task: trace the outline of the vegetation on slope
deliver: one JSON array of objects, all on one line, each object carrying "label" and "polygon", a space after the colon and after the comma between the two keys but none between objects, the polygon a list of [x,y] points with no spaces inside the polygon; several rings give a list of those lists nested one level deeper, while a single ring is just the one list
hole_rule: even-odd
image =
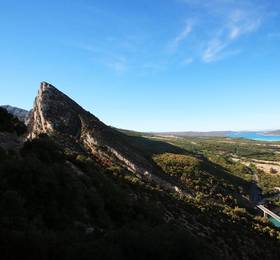
[{"label": "vegetation on slope", "polygon": [[[15,259],[23,255],[28,255],[30,259],[92,259],[92,257],[99,259],[152,259],[156,258],[169,259],[174,256],[178,259],[193,258],[191,259],[206,258],[209,254],[214,257],[216,255],[188,232],[182,231],[174,226],[166,224],[162,219],[163,209],[153,200],[148,198],[155,195],[148,191],[136,195],[137,187],[132,189],[127,180],[134,181],[124,169],[102,169],[91,159],[80,155],[67,158],[59,148],[47,136],[43,136],[38,139],[26,143],[19,154],[11,154],[1,150],[0,173],[0,235],[1,252],[3,259]],[[121,174],[125,178],[121,181],[117,176]],[[78,166],[80,171],[75,170]]]},{"label": "vegetation on slope", "polygon": [[246,190],[250,184],[237,177],[229,175],[228,173],[221,168],[214,167],[214,165],[190,156],[170,153],[164,153],[153,157],[155,161],[168,175],[176,176],[194,196],[199,203],[203,203],[210,206],[217,205],[224,207],[226,206],[235,207],[242,205],[245,207],[249,205],[243,197],[247,196]]},{"label": "vegetation on slope", "polygon": [[272,172],[267,173],[256,167],[258,160],[262,160],[264,163],[271,164],[273,169],[273,164],[280,162],[279,153],[280,152],[279,143],[275,142],[271,143],[241,139],[217,138],[203,138],[197,137],[195,138],[170,138],[168,142],[195,154],[202,155],[206,157],[210,161],[224,168],[227,172],[240,178],[248,182],[256,181],[256,174],[258,177],[258,187],[262,190],[262,194],[266,197],[275,192],[275,187],[280,187],[280,173]]},{"label": "vegetation on slope", "polygon": [[[238,259],[244,255],[253,255],[257,252],[250,249],[265,242],[261,237],[269,232],[272,237],[276,237],[277,233],[272,229],[262,231],[262,223],[258,224],[261,233],[257,234],[252,227],[252,220],[247,213],[234,206],[231,214],[223,210],[231,207],[221,207],[205,203],[201,200],[190,201],[186,198],[169,194],[135,177],[124,169],[118,167],[102,168],[91,158],[78,154],[67,154],[45,135],[40,138],[27,142],[18,154],[1,150],[0,173],[0,208],[1,212],[0,221],[0,241],[3,259],[17,259],[22,255],[28,255],[30,259],[101,259],[170,259],[174,257],[178,259],[218,259],[227,256]],[[276,241],[272,239],[267,242],[266,246],[270,256],[275,256]],[[191,163],[197,164],[196,160],[191,159],[187,164],[180,158],[188,171]],[[179,167],[178,172],[183,171],[175,155],[175,164]],[[247,245],[242,245],[241,241],[248,241]],[[235,253],[235,247],[241,248]],[[230,229],[231,236],[227,236]]]},{"label": "vegetation on slope", "polygon": [[238,157],[244,157],[249,159],[272,160],[279,160],[280,158],[276,152],[280,148],[274,145],[278,143],[270,145],[266,142],[249,140],[245,139],[233,139],[222,137],[189,137],[187,138],[171,138],[169,141],[173,144],[180,147],[193,152],[202,153],[206,156],[215,153],[213,154],[225,155],[229,156],[234,154]]},{"label": "vegetation on slope", "polygon": [[107,168],[102,167],[92,157],[69,150],[65,151],[47,136],[43,135],[36,139],[26,142],[19,152],[0,149],[0,239],[1,255],[3,259],[20,259],[25,255],[33,259],[150,259],[252,259],[257,256],[269,259],[277,259],[279,252],[278,231],[261,220],[257,220],[241,206],[238,196],[243,193],[238,186],[246,185],[245,181],[229,174],[221,167],[167,143],[138,138],[131,143],[148,158],[152,157],[165,174],[172,177],[192,192],[193,198],[166,192],[159,187],[132,174],[118,164]]},{"label": "vegetation on slope", "polygon": [[23,122],[19,121],[16,117],[13,117],[13,115],[9,114],[7,110],[3,108],[0,107],[0,132],[8,132],[12,133],[15,132],[19,135],[21,135],[25,133],[26,131],[26,127]]}]

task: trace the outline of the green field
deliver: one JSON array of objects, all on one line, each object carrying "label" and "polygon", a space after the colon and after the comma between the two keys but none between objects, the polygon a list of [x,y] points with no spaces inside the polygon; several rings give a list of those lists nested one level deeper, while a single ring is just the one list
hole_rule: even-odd
[{"label": "green field", "polygon": [[280,164],[280,142],[270,142],[256,141],[245,139],[233,139],[225,137],[177,137],[149,136],[148,139],[153,140],[162,141],[180,148],[197,156],[202,156],[223,168],[232,175],[236,176],[245,181],[249,182],[256,181],[258,186],[261,190],[262,194],[266,199],[274,196],[279,192],[277,187],[280,187],[280,172],[278,168]]}]

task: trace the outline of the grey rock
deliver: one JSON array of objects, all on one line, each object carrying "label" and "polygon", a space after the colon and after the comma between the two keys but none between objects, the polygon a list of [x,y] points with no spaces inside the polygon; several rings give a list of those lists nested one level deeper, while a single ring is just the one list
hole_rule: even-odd
[{"label": "grey rock", "polygon": [[156,174],[158,170],[152,162],[148,160],[132,147],[126,135],[108,126],[102,122],[96,117],[89,112],[85,110],[74,101],[50,84],[42,82],[40,86],[38,94],[35,100],[33,109],[30,115],[28,124],[29,138],[34,138],[42,133],[52,136],[66,148],[73,150],[86,151],[95,157],[102,164],[106,166],[111,166],[112,162],[116,161],[124,166],[130,171],[144,178],[149,181],[156,183],[167,189],[180,193],[183,193],[179,188],[173,185]]}]

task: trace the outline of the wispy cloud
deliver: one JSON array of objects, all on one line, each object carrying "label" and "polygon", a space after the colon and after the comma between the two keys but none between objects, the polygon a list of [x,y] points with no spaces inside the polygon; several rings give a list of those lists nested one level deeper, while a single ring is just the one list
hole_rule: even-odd
[{"label": "wispy cloud", "polygon": [[231,39],[235,39],[241,36],[242,35],[254,32],[261,26],[263,18],[262,14],[246,10],[242,10],[238,9],[236,10],[235,10],[231,13],[230,14],[227,21],[229,29],[229,38]]},{"label": "wispy cloud", "polygon": [[[242,36],[249,34],[257,30],[261,24],[261,19],[262,18],[258,17],[254,19],[249,13],[242,11],[238,10],[234,10],[226,19],[224,25],[220,31],[213,36],[208,42],[206,46],[201,55],[202,60],[207,63],[216,61],[229,56],[240,53],[240,51],[230,50],[230,46]],[[229,52],[232,55],[228,55]]]},{"label": "wispy cloud", "polygon": [[171,41],[169,45],[169,48],[172,50],[176,50],[180,43],[184,41],[190,34],[193,30],[193,21],[191,20],[187,20],[185,23],[183,30],[173,39]]},{"label": "wispy cloud", "polygon": [[[176,7],[176,13],[179,4],[181,9],[176,18],[173,11],[167,13],[164,21],[172,19],[166,27],[162,28],[161,20],[157,23],[152,19],[145,18],[143,23],[143,29],[140,25],[136,27],[131,24],[126,29],[127,21],[122,21],[118,27],[124,26],[125,30],[117,31],[103,32],[103,23],[99,23],[101,27],[91,32],[96,32],[85,40],[88,44],[79,46],[80,50],[87,51],[90,62],[108,69],[118,74],[127,74],[127,72],[148,73],[159,73],[170,68],[172,69],[178,66],[186,66],[199,61],[203,63],[212,63],[236,55],[248,49],[249,44],[249,37],[259,30],[268,19],[271,5],[267,4],[266,0],[213,0],[209,1],[203,0],[174,0]],[[275,38],[279,37],[276,29],[275,34],[270,34],[266,31],[263,37]],[[106,12],[101,14],[105,22],[108,17]],[[115,16],[109,18],[113,21],[117,20]],[[101,37],[98,36],[98,32],[102,32]],[[185,19],[180,15],[185,14]],[[242,41],[243,37],[247,40]],[[96,29],[94,24],[93,29]]]},{"label": "wispy cloud", "polygon": [[129,67],[127,58],[125,56],[114,53],[102,48],[97,47],[96,45],[83,44],[79,44],[74,47],[80,48],[79,49],[87,52],[90,53],[94,60],[106,67],[112,69],[115,73],[120,74],[122,74],[127,71]]},{"label": "wispy cloud", "polygon": [[117,74],[121,74],[125,72],[128,68],[127,61],[125,58],[120,58],[122,59],[115,59],[106,63],[106,65],[114,70]]},{"label": "wispy cloud", "polygon": [[250,0],[243,1],[237,0],[215,0],[211,1],[193,0],[180,0],[203,15],[200,20],[202,30],[200,30],[200,44],[202,45],[199,55],[203,62],[208,63],[216,61],[226,57],[238,54],[241,50],[235,50],[231,48],[241,37],[256,32],[261,27],[266,15],[265,9],[254,1]]},{"label": "wispy cloud", "polygon": [[202,56],[203,61],[207,63],[210,62],[212,62],[218,59],[218,55],[226,48],[227,45],[228,44],[217,39],[213,39],[215,40],[211,40],[205,50],[203,51]]}]

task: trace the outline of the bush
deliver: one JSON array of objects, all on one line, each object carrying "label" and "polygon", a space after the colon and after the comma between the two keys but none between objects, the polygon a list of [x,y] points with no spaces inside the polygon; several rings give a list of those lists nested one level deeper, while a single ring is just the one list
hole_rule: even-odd
[{"label": "bush", "polygon": [[48,163],[63,162],[65,158],[64,159],[64,154],[60,147],[46,135],[42,134],[37,138],[26,142],[21,150],[21,154],[24,158],[25,157],[31,156],[36,157],[43,162]]},{"label": "bush", "polygon": [[241,216],[246,216],[246,212],[247,213],[245,208],[240,208],[236,206],[233,210],[233,212],[236,216],[243,217]]},{"label": "bush", "polygon": [[11,133],[15,132],[18,134],[16,135],[21,135],[25,133],[27,129],[27,128],[24,123],[20,121],[12,115],[8,113],[9,112],[5,109],[0,107],[0,123],[1,121],[0,128],[0,132],[11,132]]}]

